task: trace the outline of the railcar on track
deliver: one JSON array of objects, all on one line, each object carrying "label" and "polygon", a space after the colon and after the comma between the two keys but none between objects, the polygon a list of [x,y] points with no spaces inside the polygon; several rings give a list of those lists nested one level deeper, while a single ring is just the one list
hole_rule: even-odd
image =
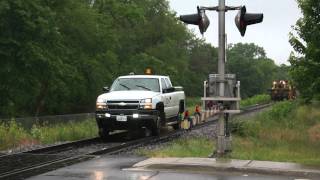
[{"label": "railcar on track", "polygon": [[275,101],[292,100],[296,99],[296,91],[294,86],[287,80],[280,80],[278,81],[273,81],[273,84],[271,89],[269,89],[269,92],[272,100]]}]

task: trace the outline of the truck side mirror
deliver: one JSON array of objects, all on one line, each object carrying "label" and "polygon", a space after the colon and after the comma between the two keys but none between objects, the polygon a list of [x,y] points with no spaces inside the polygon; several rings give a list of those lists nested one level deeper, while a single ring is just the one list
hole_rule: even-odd
[{"label": "truck side mirror", "polygon": [[107,87],[103,87],[102,91],[103,89],[103,93],[104,91],[106,93],[110,91],[109,87],[105,86]]},{"label": "truck side mirror", "polygon": [[163,93],[170,93],[175,91],[175,88],[173,87],[169,87],[171,88],[167,88],[163,90]]}]

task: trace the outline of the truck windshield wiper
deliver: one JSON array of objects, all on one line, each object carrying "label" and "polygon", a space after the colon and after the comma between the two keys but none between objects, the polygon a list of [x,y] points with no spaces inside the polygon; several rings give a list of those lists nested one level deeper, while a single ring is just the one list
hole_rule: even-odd
[{"label": "truck windshield wiper", "polygon": [[140,87],[149,91],[151,91],[151,89],[141,85],[137,85],[135,86]]},{"label": "truck windshield wiper", "polygon": [[118,84],[128,89],[129,90],[131,89],[127,86],[123,84],[120,83]]}]

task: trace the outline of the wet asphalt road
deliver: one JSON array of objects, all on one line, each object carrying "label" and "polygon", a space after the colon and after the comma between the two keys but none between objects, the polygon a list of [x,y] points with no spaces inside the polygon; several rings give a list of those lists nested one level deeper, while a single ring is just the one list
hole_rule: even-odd
[{"label": "wet asphalt road", "polygon": [[208,180],[265,180],[289,180],[302,179],[298,177],[268,176],[270,175],[245,174],[241,173],[213,172],[210,174],[193,173],[183,172],[161,172],[155,171],[141,172],[125,171],[122,169],[132,167],[132,165],[145,159],[146,158],[130,156],[132,157],[108,156],[104,156],[85,162],[77,164],[64,168],[53,171],[37,176],[29,178],[31,180],[55,180],[59,179],[64,180],[81,180],[85,179],[98,180],[164,180]]}]

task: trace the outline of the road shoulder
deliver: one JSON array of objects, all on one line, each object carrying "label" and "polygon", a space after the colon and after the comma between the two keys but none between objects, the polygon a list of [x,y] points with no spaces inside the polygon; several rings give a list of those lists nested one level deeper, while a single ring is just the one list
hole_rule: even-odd
[{"label": "road shoulder", "polygon": [[143,161],[139,162],[135,164],[130,168],[124,169],[131,171],[169,171],[173,172],[180,171],[211,174],[216,171],[235,172],[249,173],[266,174],[276,175],[295,176],[300,176],[314,178],[320,178],[320,169],[313,167],[304,166],[299,164],[293,163],[280,162],[262,161],[240,160],[234,160],[236,159],[228,160],[219,160],[212,158],[150,158]]}]

